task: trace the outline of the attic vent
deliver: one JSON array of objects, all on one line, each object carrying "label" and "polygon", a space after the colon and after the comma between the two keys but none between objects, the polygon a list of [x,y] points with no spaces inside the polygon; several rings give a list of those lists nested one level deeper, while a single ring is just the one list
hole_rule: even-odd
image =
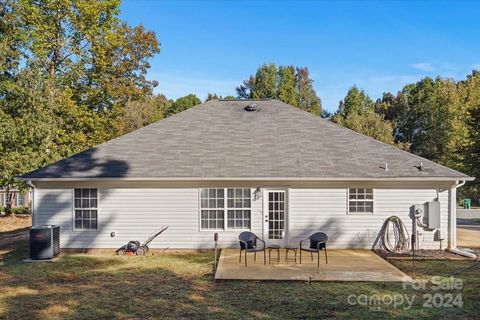
[{"label": "attic vent", "polygon": [[246,111],[257,111],[259,108],[257,104],[253,103],[248,105],[244,108]]}]

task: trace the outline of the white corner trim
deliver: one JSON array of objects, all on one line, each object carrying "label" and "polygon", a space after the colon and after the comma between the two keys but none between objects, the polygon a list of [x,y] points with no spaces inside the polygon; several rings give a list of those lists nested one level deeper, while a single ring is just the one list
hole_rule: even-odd
[{"label": "white corner trim", "polygon": [[457,217],[456,210],[456,200],[457,188],[462,187],[466,181],[461,181],[460,183],[457,181],[456,185],[449,190],[449,216],[448,245],[447,250],[454,253],[474,259],[478,258],[476,255],[468,252],[463,251],[457,248],[457,235],[456,228],[457,226],[456,221]]}]

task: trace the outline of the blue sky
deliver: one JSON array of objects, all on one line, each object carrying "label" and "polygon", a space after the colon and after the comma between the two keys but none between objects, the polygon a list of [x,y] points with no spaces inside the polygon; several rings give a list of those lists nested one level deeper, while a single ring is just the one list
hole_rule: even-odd
[{"label": "blue sky", "polygon": [[418,80],[424,76],[439,76],[462,79],[475,68],[480,69],[480,2],[412,2],[370,2],[356,1],[322,2],[224,1],[196,2],[182,1],[139,1],[127,0],[122,3],[122,18],[134,25],[141,24],[155,32],[161,44],[161,51],[152,61],[148,77],[161,82],[155,91],[173,99],[191,93],[196,94],[203,100],[209,92],[225,95],[234,95],[236,87],[261,64],[270,62],[309,67],[317,94],[321,97],[324,108],[334,112],[350,86],[355,84],[363,89],[375,100],[386,91],[396,92],[404,85]]}]

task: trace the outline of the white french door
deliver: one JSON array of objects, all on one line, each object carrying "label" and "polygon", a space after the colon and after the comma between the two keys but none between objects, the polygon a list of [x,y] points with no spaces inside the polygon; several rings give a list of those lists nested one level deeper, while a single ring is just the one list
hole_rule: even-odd
[{"label": "white french door", "polygon": [[287,191],[283,189],[267,189],[265,193],[264,210],[264,225],[265,237],[267,245],[274,244],[284,246],[286,242],[287,230]]}]

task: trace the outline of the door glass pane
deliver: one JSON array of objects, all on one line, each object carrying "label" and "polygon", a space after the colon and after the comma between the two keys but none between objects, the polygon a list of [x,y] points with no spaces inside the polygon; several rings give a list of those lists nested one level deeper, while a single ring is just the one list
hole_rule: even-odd
[{"label": "door glass pane", "polygon": [[285,223],[285,214],[284,210],[285,206],[285,192],[281,191],[269,191],[268,204],[269,230],[268,235],[269,239],[284,239]]}]

